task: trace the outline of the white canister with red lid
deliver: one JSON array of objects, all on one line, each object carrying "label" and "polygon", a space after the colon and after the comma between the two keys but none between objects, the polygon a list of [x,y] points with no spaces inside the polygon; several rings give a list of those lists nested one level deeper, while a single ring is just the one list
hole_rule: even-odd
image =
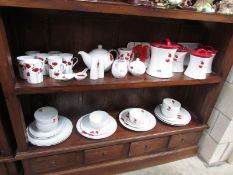
[{"label": "white canister with red lid", "polygon": [[215,57],[218,51],[211,46],[204,46],[203,48],[211,53],[211,55],[212,55],[208,64],[207,63],[206,73],[212,73],[212,64]]},{"label": "white canister with red lid", "polygon": [[179,45],[172,43],[168,37],[166,40],[166,43],[151,43],[151,57],[146,73],[154,77],[163,78],[169,78],[173,76],[172,69],[172,61],[177,49],[178,49]]},{"label": "white canister with red lid", "polygon": [[189,50],[181,45],[176,52],[174,58],[173,57],[172,70],[174,72],[183,72],[184,70],[184,60],[186,56],[189,51]]},{"label": "white canister with red lid", "polygon": [[185,72],[183,73],[187,76],[194,79],[206,79],[206,76],[207,66],[209,63],[211,59],[212,55],[210,52],[204,49],[198,49],[196,50],[195,50],[191,53],[190,60],[189,64]]}]

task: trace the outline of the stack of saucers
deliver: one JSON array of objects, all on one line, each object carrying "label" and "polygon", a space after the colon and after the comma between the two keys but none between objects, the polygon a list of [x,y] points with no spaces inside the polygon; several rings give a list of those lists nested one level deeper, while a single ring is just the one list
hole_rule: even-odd
[{"label": "stack of saucers", "polygon": [[73,126],[70,120],[64,116],[58,115],[58,111],[55,108],[47,106],[48,107],[43,107],[38,109],[34,114],[35,119],[27,128],[27,134],[29,142],[37,146],[49,146],[58,144],[62,142],[68,138],[71,134],[72,132]]},{"label": "stack of saucers", "polygon": [[107,112],[103,111],[95,111],[91,113],[81,117],[78,121],[76,125],[76,127],[79,133],[83,136],[87,138],[94,139],[102,139],[110,136],[115,132],[117,128],[117,124],[115,119],[108,114]]},{"label": "stack of saucers", "polygon": [[176,126],[183,126],[188,124],[191,120],[191,116],[189,112],[183,108],[181,107],[181,103],[176,100],[169,98],[165,98],[164,100],[163,98],[163,103],[157,106],[154,111],[158,119],[167,124],[173,125]]},{"label": "stack of saucers", "polygon": [[154,116],[149,112],[143,109],[139,108],[129,108],[127,109],[126,109],[119,114],[119,119],[122,125],[127,128],[134,131],[146,131],[150,130],[156,126],[156,120]]}]

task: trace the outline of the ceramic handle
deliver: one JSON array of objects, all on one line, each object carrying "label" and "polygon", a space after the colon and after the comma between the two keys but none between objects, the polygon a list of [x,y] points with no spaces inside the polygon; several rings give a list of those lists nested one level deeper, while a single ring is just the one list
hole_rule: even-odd
[{"label": "ceramic handle", "polygon": [[113,59],[119,58],[118,57],[118,51],[114,49],[109,50],[110,54],[111,52],[115,52],[116,54],[116,58]]},{"label": "ceramic handle", "polygon": [[[78,58],[77,57],[73,57],[73,64],[72,69],[78,62]],[[74,63],[75,58],[76,60]]]}]

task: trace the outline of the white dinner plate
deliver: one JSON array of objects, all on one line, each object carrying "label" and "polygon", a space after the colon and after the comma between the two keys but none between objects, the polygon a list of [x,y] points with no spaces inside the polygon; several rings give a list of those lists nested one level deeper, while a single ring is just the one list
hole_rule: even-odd
[{"label": "white dinner plate", "polygon": [[167,124],[173,125],[176,126],[183,126],[188,124],[191,120],[191,116],[189,112],[185,109],[181,107],[180,111],[177,115],[176,117],[172,118],[168,118],[162,114],[161,109],[162,104],[161,106],[161,104],[155,107],[154,112],[158,119]]},{"label": "white dinner plate", "polygon": [[78,132],[83,136],[87,138],[94,139],[101,139],[106,138],[110,136],[115,133],[115,132],[117,128],[117,123],[115,119],[113,117],[109,116],[109,120],[108,129],[106,133],[102,133],[101,135],[93,135],[88,133],[81,128],[81,123],[83,119],[89,115],[89,114],[82,116],[77,122],[76,127]]},{"label": "white dinner plate", "polygon": [[50,146],[58,144],[64,141],[71,135],[73,127],[72,122],[67,118],[63,116],[59,116],[64,118],[64,124],[62,130],[58,134],[53,137],[47,139],[43,139],[43,140],[31,137],[31,136],[29,133],[28,127],[27,130],[28,141],[32,144],[38,146]]},{"label": "white dinner plate", "polygon": [[147,131],[153,129],[156,125],[156,119],[154,115],[153,115],[149,112],[145,110],[146,114],[146,119],[144,119],[148,121],[148,124],[141,128],[137,128],[132,126],[127,123],[128,119],[127,115],[128,113],[132,108],[129,108],[124,110],[119,114],[119,120],[122,125],[127,128],[134,131]]}]

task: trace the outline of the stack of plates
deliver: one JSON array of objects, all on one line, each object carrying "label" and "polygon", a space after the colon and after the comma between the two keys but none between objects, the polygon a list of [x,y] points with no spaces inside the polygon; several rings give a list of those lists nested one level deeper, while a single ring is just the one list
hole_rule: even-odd
[{"label": "stack of plates", "polygon": [[134,108],[130,108],[123,110],[119,115],[119,120],[122,125],[127,128],[134,131],[147,131],[153,129],[156,125],[156,120],[154,116],[149,112],[145,110],[144,109],[145,114],[144,117],[145,115],[144,123],[140,125],[136,125],[130,121],[129,116],[129,111]]},{"label": "stack of plates", "polygon": [[36,126],[36,121],[32,122],[27,128],[27,136],[30,143],[37,146],[49,146],[58,144],[64,141],[70,136],[72,132],[73,126],[70,120],[67,118],[63,116],[59,116],[58,124],[56,128],[52,130],[47,132],[43,132],[39,130]]},{"label": "stack of plates", "polygon": [[83,136],[87,138],[94,139],[101,139],[106,138],[110,136],[115,132],[117,128],[117,124],[115,119],[109,115],[108,116],[108,123],[101,128],[100,129],[96,129],[92,127],[89,120],[89,115],[91,114],[87,114],[87,115],[81,117],[78,121],[76,125],[76,127],[79,133]]},{"label": "stack of plates", "polygon": [[154,112],[158,119],[167,124],[175,126],[183,126],[188,124],[191,120],[191,116],[189,112],[183,108],[181,106],[179,113],[175,116],[171,118],[166,117],[161,111],[162,104],[158,105],[154,110]]}]

